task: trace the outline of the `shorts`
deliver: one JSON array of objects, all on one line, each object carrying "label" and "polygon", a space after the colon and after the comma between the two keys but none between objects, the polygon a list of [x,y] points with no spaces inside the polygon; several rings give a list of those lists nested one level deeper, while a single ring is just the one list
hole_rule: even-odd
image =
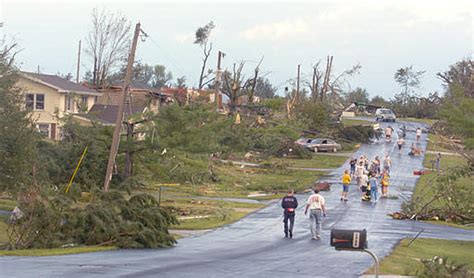
[{"label": "shorts", "polygon": [[361,186],[361,191],[363,192],[367,192],[367,186]]},{"label": "shorts", "polygon": [[343,184],[343,192],[348,192],[349,190],[349,185],[347,185]]}]

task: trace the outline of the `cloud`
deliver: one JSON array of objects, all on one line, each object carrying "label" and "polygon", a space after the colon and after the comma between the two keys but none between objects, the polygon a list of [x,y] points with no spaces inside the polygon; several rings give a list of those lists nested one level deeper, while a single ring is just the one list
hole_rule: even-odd
[{"label": "cloud", "polygon": [[269,23],[258,24],[244,30],[239,33],[240,37],[247,40],[259,40],[261,39],[274,41],[282,39],[287,38],[298,36],[298,37],[310,34],[310,22],[305,19],[285,19],[285,20]]},{"label": "cloud", "polygon": [[193,42],[194,40],[194,34],[192,33],[180,33],[182,34],[177,34],[174,36],[174,40],[180,43],[186,43]]}]

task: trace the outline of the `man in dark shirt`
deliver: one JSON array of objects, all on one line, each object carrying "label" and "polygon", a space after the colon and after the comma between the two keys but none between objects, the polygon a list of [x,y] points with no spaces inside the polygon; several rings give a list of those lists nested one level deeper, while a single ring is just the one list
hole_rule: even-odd
[{"label": "man in dark shirt", "polygon": [[[298,204],[296,197],[292,196],[294,195],[294,191],[291,188],[288,192],[288,195],[283,198],[281,203],[282,207],[284,210],[284,229],[285,237],[293,238],[293,229],[295,217],[295,209],[297,208]],[[288,221],[290,225],[288,229]]]}]

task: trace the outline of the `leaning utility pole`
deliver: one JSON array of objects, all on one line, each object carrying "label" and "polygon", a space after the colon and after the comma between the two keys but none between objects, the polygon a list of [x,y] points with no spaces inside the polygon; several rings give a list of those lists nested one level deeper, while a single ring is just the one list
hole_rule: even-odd
[{"label": "leaning utility pole", "polygon": [[78,54],[77,68],[76,77],[76,83],[79,83],[80,68],[80,64],[81,48],[81,40],[79,41]]},{"label": "leaning utility pole", "polygon": [[134,36],[130,53],[128,58],[128,62],[126,74],[122,90],[122,98],[118,108],[113,136],[112,143],[110,150],[108,162],[104,184],[104,191],[108,193],[109,186],[112,176],[112,172],[118,150],[120,139],[120,132],[122,128],[123,115],[125,103],[127,98],[128,92],[131,76],[135,55],[138,39],[141,30],[140,27],[140,23],[137,23],[136,26]]}]

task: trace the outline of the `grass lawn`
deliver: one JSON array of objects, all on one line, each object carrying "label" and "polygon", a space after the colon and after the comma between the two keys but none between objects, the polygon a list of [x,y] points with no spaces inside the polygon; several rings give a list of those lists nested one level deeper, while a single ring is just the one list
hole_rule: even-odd
[{"label": "grass lawn", "polygon": [[280,193],[285,192],[288,188],[292,188],[296,191],[301,191],[310,187],[316,179],[323,175],[323,172],[281,169],[242,168],[234,166],[221,166],[215,169],[219,177],[221,177],[221,184],[230,189],[238,190],[247,192],[250,191],[258,191],[276,193]]},{"label": "grass lawn", "polygon": [[[453,240],[425,239],[421,238],[414,241],[410,247],[406,247],[411,239],[406,239],[402,240],[389,256],[382,259],[380,266],[380,274],[405,275],[415,275],[416,271],[423,268],[422,259],[431,259],[435,256],[447,257],[452,262],[459,264],[468,264],[471,271],[474,271],[474,252],[471,251],[474,249],[474,241],[457,241]],[[373,267],[365,273],[372,274],[373,272]]]},{"label": "grass lawn", "polygon": [[17,204],[17,202],[15,200],[7,198],[0,198],[0,210],[12,211]]},{"label": "grass lawn", "polygon": [[246,216],[250,212],[237,212],[233,211],[225,220],[221,218],[215,217],[208,218],[204,219],[193,219],[180,221],[180,224],[172,226],[171,229],[190,230],[196,230],[211,229],[223,226],[224,225],[230,224]]},{"label": "grass lawn", "polygon": [[326,169],[337,168],[341,166],[349,157],[331,155],[319,153],[313,155],[312,159],[299,159],[277,158],[273,158],[270,162],[283,163],[288,164],[288,166],[301,168],[321,168]]},{"label": "grass lawn", "polygon": [[[450,168],[467,165],[467,162],[465,158],[461,156],[455,155],[442,155],[440,161],[440,170],[445,171],[449,169]],[[427,168],[431,169],[432,163],[431,165],[431,161],[435,161],[436,159],[436,155],[434,154],[426,154],[423,164],[425,168]]]},{"label": "grass lawn", "polygon": [[117,249],[117,247],[111,246],[84,246],[82,247],[61,248],[45,249],[34,249],[12,250],[0,250],[0,256],[49,256],[62,255],[75,254],[92,252],[107,251]]},{"label": "grass lawn", "polygon": [[440,136],[435,134],[429,133],[428,136],[429,144],[428,142],[427,150],[432,151],[449,152],[453,152],[453,149],[451,145],[447,142]]},{"label": "grass lawn", "polygon": [[[435,172],[420,176],[416,186],[412,198],[412,203],[416,204],[417,207],[420,208],[430,201],[435,195],[436,190],[435,188],[438,176]],[[440,167],[441,171],[449,171],[450,168],[467,165],[467,162],[462,156],[442,155]],[[466,177],[465,178],[461,178],[454,182],[454,186],[464,189],[471,189],[469,190],[465,190],[466,194],[471,194],[474,200],[474,191],[472,187],[472,180]],[[441,198],[431,203],[430,208],[438,208],[445,207],[446,205],[445,201]],[[469,229],[473,227],[467,227],[465,226],[443,221],[430,221],[430,223],[447,225]],[[435,160],[435,155],[431,154],[427,154],[424,161],[424,167],[431,168],[430,160]]]},{"label": "grass lawn", "polygon": [[342,124],[346,126],[351,126],[364,125],[371,126],[376,123],[368,121],[359,119],[355,119],[343,117],[341,120]]},{"label": "grass lawn", "polygon": [[408,118],[400,118],[397,120],[401,121],[414,122],[419,123],[423,123],[427,124],[432,125],[438,121],[439,120],[434,119],[416,118],[406,117]]},{"label": "grass lawn", "polygon": [[6,222],[8,217],[6,216],[0,216],[0,246],[5,244],[8,242],[7,227],[7,222]]}]

